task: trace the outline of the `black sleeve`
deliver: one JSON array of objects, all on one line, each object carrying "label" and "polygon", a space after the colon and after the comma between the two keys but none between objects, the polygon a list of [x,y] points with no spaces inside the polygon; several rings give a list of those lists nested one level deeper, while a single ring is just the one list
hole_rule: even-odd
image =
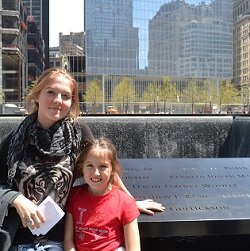
[{"label": "black sleeve", "polygon": [[4,139],[3,139],[0,145],[0,185],[6,185],[7,183],[7,177],[8,173],[7,160],[9,146],[12,135],[10,132]]},{"label": "black sleeve", "polygon": [[89,141],[93,140],[94,138],[93,134],[91,130],[85,122],[82,121],[78,124],[80,124],[81,131],[82,133],[81,148],[83,148],[85,144]]},{"label": "black sleeve", "polygon": [[4,219],[7,213],[9,206],[13,201],[20,193],[17,191],[12,190],[7,184],[7,177],[8,173],[7,158],[8,152],[10,140],[11,140],[12,135],[11,133],[5,137],[2,141],[0,145],[0,206],[0,229],[3,224]]}]

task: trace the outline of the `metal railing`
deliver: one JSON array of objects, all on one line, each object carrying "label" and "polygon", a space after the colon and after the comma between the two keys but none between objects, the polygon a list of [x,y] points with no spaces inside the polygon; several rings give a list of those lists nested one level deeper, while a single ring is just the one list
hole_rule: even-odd
[{"label": "metal railing", "polygon": [[[215,104],[201,103],[174,103],[152,102],[120,103],[89,103],[79,102],[80,106],[81,114],[249,114],[249,106],[242,104],[228,104],[230,105],[223,104],[219,105]],[[26,103],[2,103],[0,106],[0,115],[24,115],[28,113],[26,109]]]}]

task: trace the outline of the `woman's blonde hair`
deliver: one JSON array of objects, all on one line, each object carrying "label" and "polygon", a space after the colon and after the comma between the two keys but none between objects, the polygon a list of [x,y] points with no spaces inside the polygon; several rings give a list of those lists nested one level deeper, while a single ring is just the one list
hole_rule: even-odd
[{"label": "woman's blonde hair", "polygon": [[32,113],[38,110],[39,106],[39,104],[35,101],[36,99],[39,95],[41,91],[49,82],[54,80],[54,79],[60,75],[64,77],[71,82],[73,87],[72,98],[72,103],[70,111],[68,115],[71,118],[75,121],[76,121],[78,116],[79,116],[80,110],[79,106],[78,87],[77,83],[73,76],[63,68],[49,68],[43,72],[37,80],[35,84],[30,90],[26,99],[27,105],[27,109]]},{"label": "woman's blonde hair", "polygon": [[82,169],[85,162],[88,156],[88,155],[92,150],[99,149],[104,150],[107,155],[107,156],[110,161],[111,162],[113,175],[111,176],[110,183],[113,184],[117,181],[113,179],[115,178],[116,180],[116,175],[121,176],[122,168],[120,163],[118,157],[116,149],[114,145],[109,139],[104,137],[100,137],[100,138],[92,140],[87,143],[86,144],[77,159],[74,171],[74,177],[75,179],[79,178],[82,174]]}]

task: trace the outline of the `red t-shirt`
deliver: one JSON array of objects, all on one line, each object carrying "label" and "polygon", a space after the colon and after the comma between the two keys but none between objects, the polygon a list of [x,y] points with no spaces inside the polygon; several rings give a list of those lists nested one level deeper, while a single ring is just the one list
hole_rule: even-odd
[{"label": "red t-shirt", "polygon": [[112,251],[123,245],[124,245],[124,237],[123,226],[137,218],[140,214],[133,198],[116,187],[113,187],[112,191],[102,196],[96,196],[89,193],[87,189],[87,184],[75,187],[71,190],[67,204],[66,211],[72,214],[74,225],[74,240],[75,246],[78,251]]}]

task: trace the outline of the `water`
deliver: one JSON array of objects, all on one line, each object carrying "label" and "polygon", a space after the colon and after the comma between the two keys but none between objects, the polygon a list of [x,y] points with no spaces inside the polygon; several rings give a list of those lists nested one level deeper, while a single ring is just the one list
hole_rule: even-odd
[{"label": "water", "polygon": [[152,116],[151,117],[145,116],[107,117],[81,117],[80,121],[84,120],[89,126],[95,136],[105,136],[111,139],[117,148],[120,158],[183,158],[218,157],[220,149],[224,143],[227,137],[231,127],[233,119],[231,116],[223,116],[219,117],[215,116],[166,116],[162,117]]},{"label": "water", "polygon": [[[181,158],[185,157],[190,158],[195,158],[218,157],[220,149],[223,145],[230,131],[233,119],[231,116],[171,116],[116,116],[112,117],[106,116],[99,116],[95,117],[80,117],[79,120],[81,122],[85,121],[96,137],[103,136],[110,138],[116,146],[120,158]],[[0,140],[21,122],[24,117],[0,117]]]},{"label": "water", "polygon": [[242,117],[235,117],[234,122],[230,131],[229,137],[227,138],[220,154],[221,157],[250,157],[250,139],[249,141],[250,133],[250,118],[241,116]]}]

